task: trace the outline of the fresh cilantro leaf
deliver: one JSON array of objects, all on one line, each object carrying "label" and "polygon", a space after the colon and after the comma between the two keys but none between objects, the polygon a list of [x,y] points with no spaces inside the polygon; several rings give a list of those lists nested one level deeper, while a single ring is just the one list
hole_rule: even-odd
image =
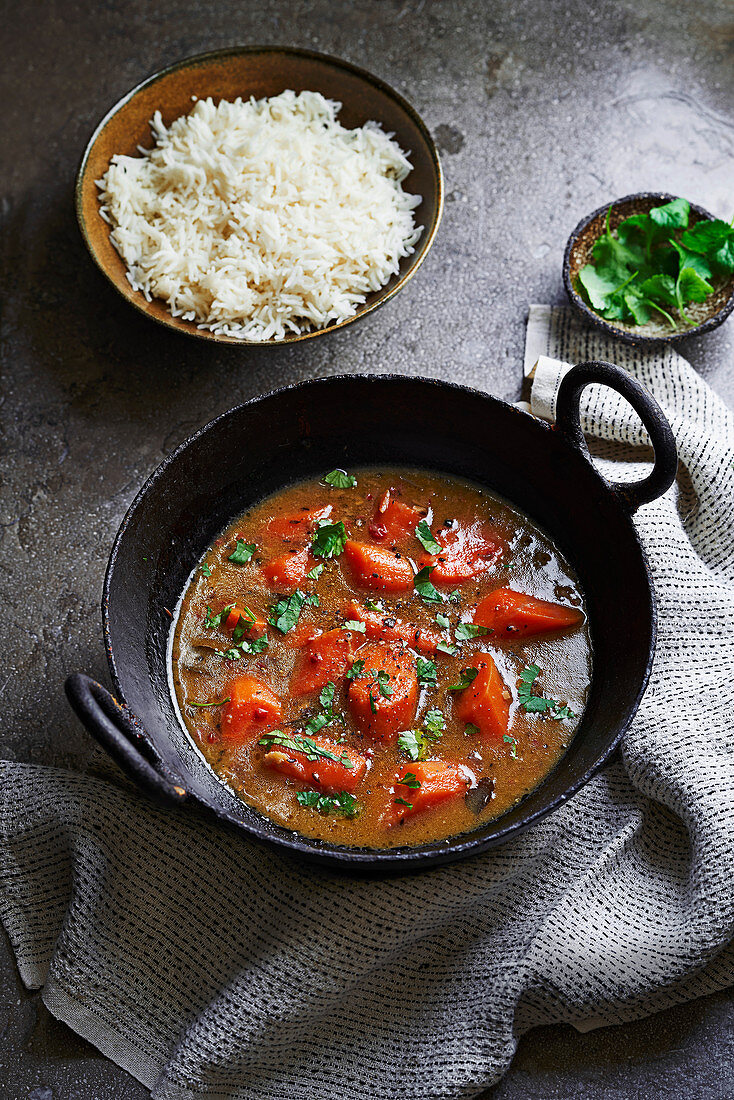
[{"label": "fresh cilantro leaf", "polygon": [[675,306],[677,302],[675,288],[675,281],[670,275],[664,274],[657,274],[645,280],[639,284],[639,290],[645,297],[652,300],[661,302],[666,305]]},{"label": "fresh cilantro leaf", "polygon": [[450,626],[450,620],[444,613],[440,612],[435,616],[436,623],[443,629],[448,629]]},{"label": "fresh cilantro leaf", "polygon": [[377,682],[379,690],[382,696],[387,698],[393,695],[393,689],[389,684],[390,677],[383,669],[377,672]]},{"label": "fresh cilantro leaf", "polygon": [[295,796],[301,806],[314,809],[318,812],[325,815],[330,814],[342,815],[350,818],[355,817],[359,811],[359,805],[354,796],[347,792],[343,791],[334,796],[324,795],[317,791],[298,791]]},{"label": "fresh cilantro leaf", "polygon": [[423,747],[423,741],[419,730],[405,730],[400,733],[397,740],[399,749],[403,752],[413,761],[419,761]]},{"label": "fresh cilantro leaf", "polygon": [[347,474],[343,469],[337,468],[326,474],[322,480],[326,483],[337,488],[355,488],[357,485],[357,479],[352,475]]},{"label": "fresh cilantro leaf", "polygon": [[256,548],[256,544],[249,544],[238,538],[235,550],[229,555],[228,560],[240,564],[244,564],[249,562],[255,552]]},{"label": "fresh cilantro leaf", "polygon": [[344,523],[340,520],[333,524],[323,520],[314,534],[311,549],[314,556],[322,558],[330,558],[338,556],[343,552],[347,537]]},{"label": "fresh cilantro leaf", "polygon": [[206,702],[187,701],[187,705],[199,708],[206,708],[220,706],[230,701],[230,697],[227,697],[220,701]]},{"label": "fresh cilantro leaf", "polygon": [[211,567],[205,561],[201,566],[201,571],[207,578],[211,577],[212,573]]},{"label": "fresh cilantro leaf", "polygon": [[460,677],[458,682],[448,687],[448,690],[453,691],[463,690],[471,685],[478,675],[478,669],[472,667],[468,667],[461,670]]},{"label": "fresh cilantro leaf", "polygon": [[411,772],[407,772],[399,782],[400,785],[403,785],[411,789],[418,789],[421,787],[421,783],[417,778],[415,774]]},{"label": "fresh cilantro leaf", "polygon": [[652,221],[661,228],[686,229],[688,225],[690,210],[690,204],[684,198],[676,198],[668,203],[651,209],[649,216]]},{"label": "fresh cilantro leaf", "polygon": [[419,684],[426,686],[435,686],[437,674],[436,664],[431,660],[420,657],[416,657],[416,671]]},{"label": "fresh cilantro leaf", "polygon": [[353,663],[346,675],[347,680],[354,680],[357,678],[363,673],[365,662],[364,660],[358,660]]},{"label": "fresh cilantro leaf", "polygon": [[366,629],[366,624],[359,620],[346,620],[343,625],[343,628],[350,631],[361,633],[365,633]]},{"label": "fresh cilantro leaf", "polygon": [[444,715],[437,709],[431,709],[426,714],[424,720],[425,728],[431,733],[438,734],[442,732],[445,728],[446,723]]},{"label": "fresh cilantro leaf", "polygon": [[325,709],[331,708],[334,699],[335,691],[335,683],[329,680],[320,693],[319,699],[320,706]]},{"label": "fresh cilantro leaf", "polygon": [[480,733],[479,727],[472,723],[467,723],[464,730],[465,734],[469,736],[475,736]]},{"label": "fresh cilantro leaf", "polygon": [[401,805],[407,807],[408,809],[412,809],[413,805],[411,802],[407,801],[401,797],[399,797],[394,800],[395,805]]},{"label": "fresh cilantro leaf", "polygon": [[219,628],[221,624],[222,620],[226,620],[235,605],[228,605],[215,615],[211,608],[207,605],[205,618],[203,624],[204,628],[211,630]]},{"label": "fresh cilantro leaf", "polygon": [[681,298],[684,303],[690,301],[702,302],[714,291],[714,287],[695,270],[691,267],[681,267],[676,286],[676,292],[679,302],[679,309]]},{"label": "fresh cilantro leaf", "polygon": [[306,579],[317,580],[325,568],[323,563],[319,563],[312,569],[306,573]]},{"label": "fresh cilantro leaf", "polygon": [[518,682],[518,697],[520,705],[526,713],[532,713],[545,714],[554,720],[571,719],[577,717],[568,707],[548,698],[533,694],[533,686],[540,672],[540,668],[536,664],[532,664],[521,671]]},{"label": "fresh cilantro leaf", "polygon": [[490,628],[470,623],[460,623],[456,626],[454,634],[457,641],[463,641],[470,640],[480,635],[485,635],[492,632]]},{"label": "fresh cilantro leaf", "polygon": [[458,652],[458,648],[456,645],[442,641],[437,644],[436,650],[453,657]]},{"label": "fresh cilantro leaf", "polygon": [[713,255],[712,258],[716,265],[727,273],[734,272],[734,234],[731,235]]},{"label": "fresh cilantro leaf", "polygon": [[309,597],[297,588],[291,595],[278,601],[272,611],[268,620],[270,624],[278,629],[282,634],[286,634],[296,625],[302,609]]},{"label": "fresh cilantro leaf", "polygon": [[330,723],[331,719],[329,715],[324,713],[322,713],[315,716],[308,721],[305,726],[305,729],[308,734],[312,736],[317,734],[322,729]]},{"label": "fresh cilantro leaf", "polygon": [[345,750],[339,757],[330,751],[317,744],[311,737],[301,734],[289,735],[280,730],[272,730],[259,739],[258,744],[267,747],[277,746],[302,753],[311,761],[315,761],[321,758],[340,763],[348,769],[353,769],[354,765]]},{"label": "fresh cilantro leaf", "polygon": [[510,751],[510,755],[513,759],[517,759],[517,747],[518,743],[516,739],[511,736],[507,734],[503,734],[503,741],[511,745]]},{"label": "fresh cilantro leaf", "polygon": [[698,222],[684,233],[680,238],[680,242],[684,247],[702,255],[711,256],[725,244],[729,241],[734,240],[734,227],[720,219],[707,220],[705,219]]},{"label": "fresh cilantro leaf", "polygon": [[436,555],[440,553],[443,549],[433,536],[427,520],[422,519],[415,528],[415,536],[429,554]]},{"label": "fresh cilantro leaf", "polygon": [[384,612],[385,610],[384,606],[381,602],[368,599],[364,601],[365,607],[369,610],[376,612]]},{"label": "fresh cilantro leaf", "polygon": [[424,566],[415,576],[414,581],[414,587],[423,601],[427,603],[442,603],[442,597],[430,581],[430,576],[433,567]]}]

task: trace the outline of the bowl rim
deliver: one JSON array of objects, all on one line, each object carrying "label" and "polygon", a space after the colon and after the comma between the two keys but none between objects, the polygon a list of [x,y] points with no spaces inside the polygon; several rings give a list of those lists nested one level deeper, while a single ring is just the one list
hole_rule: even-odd
[{"label": "bowl rim", "polygon": [[[308,340],[342,329],[368,315],[395,296],[414,276],[430,251],[442,220],[445,206],[445,182],[438,148],[426,124],[411,103],[387,82],[364,68],[337,56],[300,47],[256,44],[228,47],[187,56],[153,73],[138,83],[115,102],[98,122],[86,144],[75,175],[74,198],[77,224],[91,258],[118,295],[145,317],[167,329],[205,341],[249,348],[279,347]],[[180,318],[157,316],[147,311],[145,297],[138,291],[129,296],[114,280],[97,254],[89,235],[83,207],[84,184],[88,162],[96,141],[110,120],[140,92],[170,74],[205,62],[252,54],[288,55],[316,60],[347,71],[375,87],[394,100],[413,122],[425,142],[433,169],[436,189],[436,212],[430,225],[426,226],[409,268],[393,283],[381,288],[385,293],[373,301],[360,306],[353,316],[321,328],[286,336],[281,340],[257,341],[216,334],[199,328],[194,322],[182,322]]]},{"label": "bowl rim", "polygon": [[[386,876],[419,872],[481,854],[512,839],[560,808],[580,791],[610,760],[633,722],[649,683],[657,645],[657,599],[649,561],[637,527],[617,497],[615,504],[635,543],[647,581],[650,636],[649,649],[637,692],[629,700],[628,712],[617,728],[612,739],[585,772],[547,803],[515,823],[500,825],[491,836],[482,835],[479,828],[431,843],[438,846],[426,852],[424,845],[369,849],[318,842],[294,830],[286,837],[275,837],[259,825],[241,822],[193,795],[193,806],[213,816],[220,823],[243,832],[254,841],[273,846],[279,851],[341,873]],[[412,383],[456,390],[487,401],[514,416],[525,418],[529,415],[516,406],[494,395],[467,385],[430,377],[398,374],[338,374],[302,380],[258,394],[221,412],[196,429],[172,450],[144,480],[124,514],[112,545],[104,576],[101,604],[103,635],[108,667],[117,698],[127,706],[116,658],[113,651],[110,612],[110,592],[121,543],[139,505],[157,482],[188,448],[229,417],[243,409],[283,395],[325,384],[363,383],[384,385]],[[590,472],[604,492],[611,493],[610,484],[587,457]],[[540,431],[555,431],[554,426],[536,418],[531,418]],[[504,814],[486,824],[503,821]],[[566,446],[576,451],[569,439]]]},{"label": "bowl rim", "polygon": [[[579,237],[589,224],[609,209],[642,200],[658,200],[664,203],[683,197],[668,192],[644,191],[629,194],[606,203],[581,219],[570,234],[564,252],[562,274],[564,286],[572,306],[590,322],[608,334],[627,343],[643,347],[650,347],[677,343],[689,337],[704,334],[720,326],[734,310],[734,286],[725,302],[716,313],[699,324],[678,332],[656,336],[635,333],[601,317],[587,305],[572,284],[570,272],[571,258]],[[703,219],[716,220],[714,215],[701,206],[686,199],[691,209]]]}]

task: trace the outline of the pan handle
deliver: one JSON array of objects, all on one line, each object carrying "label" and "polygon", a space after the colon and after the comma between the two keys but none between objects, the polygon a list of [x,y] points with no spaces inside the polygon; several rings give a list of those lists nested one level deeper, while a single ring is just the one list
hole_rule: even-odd
[{"label": "pan handle", "polygon": [[74,673],[68,677],[65,683],[65,691],[70,705],[87,730],[117,763],[129,778],[159,799],[181,805],[188,797],[188,791],[162,776],[140,751],[141,734],[130,714],[100,683],[81,673]]},{"label": "pan handle", "polygon": [[649,475],[641,481],[632,483],[609,483],[613,492],[631,513],[665,493],[676,478],[678,458],[676,443],[672,430],[661,408],[650,394],[624,370],[608,362],[590,361],[573,366],[563,378],[559,386],[556,402],[556,425],[572,445],[588,455],[588,450],[580,422],[580,397],[583,390],[592,383],[609,386],[627,400],[640,417],[650,437],[654,452],[654,465]]}]

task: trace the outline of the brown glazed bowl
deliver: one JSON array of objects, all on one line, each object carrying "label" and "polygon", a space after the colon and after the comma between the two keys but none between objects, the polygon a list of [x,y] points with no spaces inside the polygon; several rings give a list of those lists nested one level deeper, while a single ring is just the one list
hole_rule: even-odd
[{"label": "brown glazed bowl", "polygon": [[[698,323],[674,331],[663,321],[658,325],[652,322],[644,326],[632,326],[605,320],[587,305],[576,289],[578,272],[592,259],[593,244],[604,233],[607,211],[611,205],[610,224],[612,231],[625,219],[633,215],[648,214],[652,208],[671,201],[678,196],[661,192],[643,192],[629,195],[604,205],[580,221],[568,239],[563,262],[563,282],[572,306],[582,318],[611,336],[639,346],[650,346],[677,342],[690,336],[706,333],[716,328],[725,321],[734,308],[734,274],[704,303],[690,303],[686,308]],[[714,216],[704,209],[691,203],[689,224],[693,225],[704,219],[712,220]]]},{"label": "brown glazed bowl", "polygon": [[[380,79],[348,62],[326,55],[298,48],[252,46],[227,49],[187,58],[157,73],[127,93],[101,120],[87,145],[77,175],[75,196],[78,224],[94,261],[124,298],[148,317],[173,329],[210,341],[260,347],[306,340],[343,327],[369,313],[394,296],[415,273],[433,243],[443,211],[444,196],[443,177],[437,148],[423,121],[407,101]],[[343,104],[338,120],[347,128],[359,127],[371,119],[380,123],[409,155],[413,168],[405,183],[408,191],[422,195],[422,202],[415,210],[416,223],[425,227],[413,254],[402,259],[398,274],[378,291],[371,294],[353,317],[322,329],[286,336],[283,340],[259,342],[238,339],[201,330],[193,323],[172,316],[164,301],[148,301],[128,283],[125,264],[110,241],[110,228],[100,215],[96,181],[104,175],[113,154],[138,155],[138,145],[149,149],[153,144],[148,122],[159,109],[166,125],[192,109],[192,97],[224,99],[272,97],[288,89],[316,91]]]}]

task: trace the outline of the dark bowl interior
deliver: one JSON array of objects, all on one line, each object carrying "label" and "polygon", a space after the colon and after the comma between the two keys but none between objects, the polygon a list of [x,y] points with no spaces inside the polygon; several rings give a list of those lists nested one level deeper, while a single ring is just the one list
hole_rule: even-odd
[{"label": "dark bowl interior", "polygon": [[[674,343],[688,337],[713,330],[725,321],[734,308],[734,275],[703,303],[690,303],[686,310],[700,323],[671,332],[645,326],[630,326],[604,320],[588,306],[575,288],[579,270],[592,260],[592,250],[595,242],[604,232],[609,202],[579,222],[570,237],[565,250],[563,265],[563,280],[566,291],[573,307],[584,319],[611,335],[628,343],[642,346]],[[652,208],[671,201],[678,196],[662,193],[637,193],[615,200],[611,205],[610,225],[613,231],[622,220],[637,214],[648,214]],[[711,220],[714,215],[691,203],[690,226],[703,219]]]},{"label": "dark bowl interior", "polygon": [[[142,723],[160,764],[221,817],[305,857],[353,870],[394,872],[426,867],[485,850],[568,799],[608,757],[629,723],[646,683],[654,641],[654,604],[645,559],[628,514],[587,459],[557,431],[498,399],[447,383],[393,376],[385,377],[340,377],[308,382],[255,399],[224,414],[183,444],[153,475],[131,506],[115,542],[105,584],[103,620],[114,686]],[[337,466],[413,464],[474,479],[516,504],[549,533],[577,571],[588,600],[596,671],[580,729],[557,767],[536,790],[506,814],[469,834],[420,846],[384,850],[341,848],[301,836],[269,821],[241,801],[215,777],[176,720],[167,677],[167,647],[172,622],[166,610],[175,608],[195,563],[225,525],[254,502],[293,481]]]},{"label": "dark bowl interior", "polygon": [[[281,47],[241,47],[190,57],[156,74],[132,90],[111,109],[93,133],[79,168],[76,186],[76,206],[79,225],[93,259],[123,297],[150,318],[192,336],[236,345],[262,347],[310,339],[351,323],[391,298],[417,270],[433,242],[443,210],[443,181],[438,152],[427,128],[410,104],[384,82],[348,62],[311,51]],[[425,227],[412,255],[402,259],[399,271],[384,288],[370,295],[354,317],[326,328],[263,343],[222,336],[198,329],[194,323],[173,317],[164,302],[156,299],[149,302],[129,285],[125,265],[110,240],[110,228],[100,215],[96,180],[104,175],[113,154],[138,155],[138,146],[152,148],[149,121],[158,109],[167,125],[192,109],[192,96],[214,100],[274,96],[288,89],[315,91],[344,104],[338,118],[349,129],[371,120],[379,121],[409,155],[413,169],[404,184],[406,191],[423,196],[415,212],[416,223]]]}]

